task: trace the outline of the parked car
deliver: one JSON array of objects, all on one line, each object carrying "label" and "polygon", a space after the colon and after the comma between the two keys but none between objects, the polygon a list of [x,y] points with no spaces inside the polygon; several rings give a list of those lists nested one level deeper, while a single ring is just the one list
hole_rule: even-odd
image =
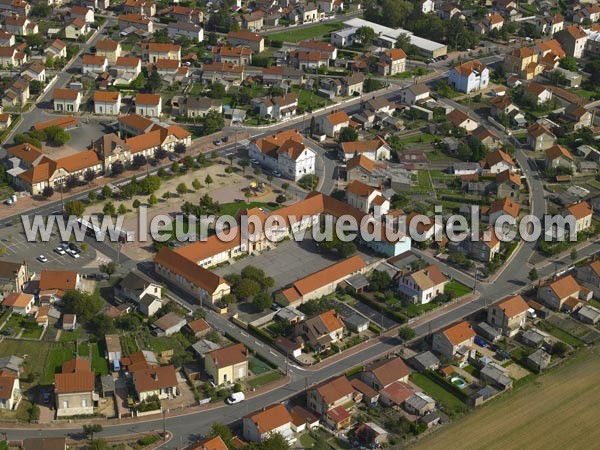
[{"label": "parked car", "polygon": [[47,257],[46,257],[43,255],[39,255],[37,258],[37,260],[43,263],[47,263],[48,261]]},{"label": "parked car", "polygon": [[281,177],[282,175],[279,171],[275,170],[273,170],[272,173],[273,176],[276,177]]},{"label": "parked car", "polygon": [[245,400],[245,396],[243,392],[233,392],[231,396],[226,399],[225,402],[230,405],[236,404],[241,402]]},{"label": "parked car", "polygon": [[72,257],[76,259],[80,258],[80,254],[74,250],[69,248],[66,252]]},{"label": "parked car", "polygon": [[475,336],[474,341],[474,343],[484,348],[488,347],[488,345],[486,341],[482,338],[479,336]]},{"label": "parked car", "polygon": [[63,255],[65,255],[65,249],[61,246],[59,246],[54,249],[54,252],[62,256]]},{"label": "parked car", "polygon": [[80,253],[80,249],[78,248],[76,244],[72,243],[69,243],[68,246],[68,248],[75,252]]},{"label": "parked car", "polygon": [[217,146],[221,145],[221,140],[219,139],[217,139],[213,141],[213,144]]},{"label": "parked car", "polygon": [[250,163],[253,165],[258,165],[261,163],[258,160],[254,159],[250,159]]}]

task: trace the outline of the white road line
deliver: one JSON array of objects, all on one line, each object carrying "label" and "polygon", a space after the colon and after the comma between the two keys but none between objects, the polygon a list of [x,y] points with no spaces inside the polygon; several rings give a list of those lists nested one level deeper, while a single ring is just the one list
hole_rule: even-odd
[{"label": "white road line", "polygon": [[264,347],[262,346],[264,345],[256,340],[254,340],[254,343],[260,347]]},{"label": "white road line", "polygon": [[241,334],[245,337],[247,337],[250,336],[246,333],[242,331]]},{"label": "white road line", "polygon": [[278,357],[279,355],[275,353],[271,350],[269,350],[269,353],[274,356]]}]

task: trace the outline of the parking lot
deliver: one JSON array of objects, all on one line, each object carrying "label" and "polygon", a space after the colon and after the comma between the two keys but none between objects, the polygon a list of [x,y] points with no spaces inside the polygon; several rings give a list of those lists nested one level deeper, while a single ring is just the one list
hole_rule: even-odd
[{"label": "parking lot", "polygon": [[[76,270],[86,273],[85,269],[96,270],[99,265],[109,262],[111,260],[99,253],[94,249],[88,246],[83,246],[79,243],[75,243],[81,251],[79,258],[75,258],[67,254],[60,255],[53,250],[60,245],[60,238],[58,233],[54,232],[48,242],[43,242],[40,240],[32,242],[28,241],[21,224],[19,223],[7,226],[0,229],[0,248],[4,249],[3,259],[14,261],[27,261],[31,271],[38,272],[43,269],[68,270]],[[47,258],[47,262],[43,263],[37,259],[41,254]]]},{"label": "parking lot", "polygon": [[[307,238],[300,242],[290,240],[279,243],[276,248],[266,251],[259,255],[249,256],[231,265],[217,268],[214,272],[222,276],[232,273],[240,273],[243,268],[250,265],[264,270],[265,274],[274,278],[275,282],[274,291],[292,283],[299,279],[323,269],[337,262],[338,260],[318,252],[315,242],[311,239]],[[367,262],[373,258],[358,251],[358,254]]]}]

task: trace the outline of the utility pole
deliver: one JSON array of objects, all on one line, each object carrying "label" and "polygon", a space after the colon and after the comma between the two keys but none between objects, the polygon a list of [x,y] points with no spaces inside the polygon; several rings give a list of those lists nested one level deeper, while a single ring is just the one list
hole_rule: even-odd
[{"label": "utility pole", "polygon": [[166,416],[167,410],[163,409],[162,414],[163,412],[163,441],[166,441]]}]

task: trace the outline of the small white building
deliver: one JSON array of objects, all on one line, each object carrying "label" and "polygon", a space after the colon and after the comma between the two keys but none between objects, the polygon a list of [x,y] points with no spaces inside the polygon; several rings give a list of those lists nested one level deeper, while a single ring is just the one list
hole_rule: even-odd
[{"label": "small white building", "polygon": [[160,117],[162,110],[162,102],[160,94],[143,94],[137,93],[135,100],[136,114],[152,117]]}]

